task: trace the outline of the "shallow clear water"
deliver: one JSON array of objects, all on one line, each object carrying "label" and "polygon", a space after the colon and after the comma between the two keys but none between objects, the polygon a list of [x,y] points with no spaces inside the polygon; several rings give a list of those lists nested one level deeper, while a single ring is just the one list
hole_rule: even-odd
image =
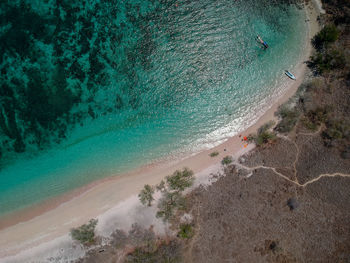
[{"label": "shallow clear water", "polygon": [[[97,179],[123,172],[160,158],[165,158],[180,152],[190,153],[213,145],[241,131],[259,117],[272,98],[284,91],[281,82],[290,81],[283,76],[283,69],[293,69],[303,50],[306,32],[305,13],[294,6],[277,4],[271,5],[269,1],[202,1],[91,1],[63,1],[62,6],[56,6],[56,1],[31,1],[26,14],[21,16],[10,8],[1,8],[1,24],[0,37],[7,42],[7,47],[2,47],[3,55],[1,61],[2,83],[0,123],[1,127],[2,157],[0,176],[0,214],[4,214],[65,192]],[[264,51],[255,40],[258,33],[270,46]],[[8,49],[22,32],[25,45]],[[16,29],[4,16],[22,21]],[[40,22],[26,31],[26,24],[36,19]],[[13,28],[19,32],[14,36],[9,33]],[[46,22],[44,30],[39,26]]]}]

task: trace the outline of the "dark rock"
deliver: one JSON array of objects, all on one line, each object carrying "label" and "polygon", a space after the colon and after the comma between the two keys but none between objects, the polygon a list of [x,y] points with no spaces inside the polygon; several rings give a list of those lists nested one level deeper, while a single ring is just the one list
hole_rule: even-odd
[{"label": "dark rock", "polygon": [[123,102],[121,97],[118,93],[116,96],[116,107],[117,109],[121,109],[123,106]]},{"label": "dark rock", "polygon": [[25,148],[25,144],[23,142],[21,138],[17,138],[14,144],[14,150],[18,153],[24,152]]},{"label": "dark rock", "polygon": [[290,209],[291,210],[292,210],[296,209],[299,205],[298,201],[294,198],[290,198],[289,200],[288,198],[287,204]]},{"label": "dark rock", "polygon": [[94,112],[91,106],[90,105],[88,109],[88,113],[94,120],[95,118],[96,117]]},{"label": "dark rock", "polygon": [[273,251],[276,249],[277,245],[275,241],[272,241],[269,246],[269,249]]},{"label": "dark rock", "polygon": [[350,147],[348,147],[343,151],[341,153],[341,157],[344,159],[350,159]]}]

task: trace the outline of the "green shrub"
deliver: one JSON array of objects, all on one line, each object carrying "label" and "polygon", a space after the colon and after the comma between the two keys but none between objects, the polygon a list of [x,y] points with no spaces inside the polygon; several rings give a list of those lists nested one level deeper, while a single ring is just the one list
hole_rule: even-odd
[{"label": "green shrub", "polygon": [[219,152],[215,151],[209,154],[210,157],[215,157],[219,155]]},{"label": "green shrub", "polygon": [[270,142],[276,138],[275,134],[269,131],[269,129],[276,123],[273,121],[271,121],[261,126],[258,130],[257,134],[252,134],[248,136],[248,141],[253,141],[255,142],[257,146],[262,146],[262,145],[267,143]]},{"label": "green shrub", "polygon": [[256,138],[255,143],[259,146],[261,146],[272,141],[276,139],[275,133],[274,135],[273,133],[268,131],[264,131],[264,132],[258,134]]},{"label": "green shrub", "polygon": [[93,244],[95,241],[95,228],[97,224],[98,220],[96,219],[91,219],[88,224],[85,224],[77,228],[73,228],[70,233],[72,238],[77,241],[78,241],[84,245],[86,245]]},{"label": "green shrub", "polygon": [[326,129],[327,130],[323,131],[322,136],[324,140],[327,145],[331,145],[331,141],[335,140],[346,139],[344,138],[350,139],[350,126],[344,123],[343,121],[329,120],[326,124]]},{"label": "green shrub", "polygon": [[272,120],[262,125],[258,130],[258,134],[262,133],[272,128],[275,124],[276,123]]},{"label": "green shrub", "polygon": [[181,171],[177,170],[171,175],[166,177],[166,181],[169,189],[171,190],[180,191],[184,191],[184,190],[192,185],[194,181],[194,172],[187,168],[185,168]]},{"label": "green shrub", "polygon": [[181,194],[184,190],[192,185],[194,181],[194,172],[187,168],[185,168],[181,171],[177,170],[171,175],[166,177],[166,183],[162,180],[160,184],[155,188],[162,192],[162,196],[158,203],[158,209],[156,217],[161,218],[165,221],[167,221],[171,219],[175,213],[176,209],[185,209],[186,205],[185,199]]},{"label": "green shrub", "polygon": [[335,49],[331,49],[333,50],[326,51],[323,53],[318,53],[315,55],[310,57],[310,61],[308,63],[309,66],[314,69],[317,73],[322,74],[325,72],[332,70],[338,69],[342,69],[346,66],[346,61],[345,56],[343,52]]},{"label": "green shrub", "polygon": [[285,107],[282,106],[279,111],[278,114],[281,118],[281,120],[276,127],[276,130],[279,132],[285,133],[289,132],[293,129],[297,122],[299,117],[299,112],[296,108],[290,109],[288,107],[284,106]]},{"label": "green shrub", "polygon": [[321,123],[326,121],[327,119],[328,112],[327,109],[323,108],[316,108],[318,109],[309,111],[307,115],[308,115],[309,119],[316,123]]},{"label": "green shrub", "polygon": [[223,163],[221,164],[225,166],[230,164],[234,161],[233,160],[232,156],[226,156],[222,159],[221,163]]},{"label": "green shrub", "polygon": [[180,238],[187,239],[191,238],[194,234],[193,228],[191,224],[181,224],[180,227],[180,232],[179,230],[178,235]]},{"label": "green shrub", "polygon": [[323,132],[323,136],[327,138],[328,139],[334,140],[335,139],[341,139],[343,138],[343,134],[342,131],[336,128],[330,127],[332,128],[328,128]]},{"label": "green shrub", "polygon": [[138,196],[142,204],[145,205],[151,206],[152,205],[152,201],[154,200],[153,196],[154,192],[154,187],[150,186],[151,185],[146,184]]},{"label": "green shrub", "polygon": [[316,34],[312,40],[312,43],[317,50],[319,50],[331,43],[335,42],[338,39],[340,31],[334,26],[336,25],[326,25],[317,35]]},{"label": "green shrub", "polygon": [[249,134],[247,137],[247,142],[250,143],[255,142],[256,136],[256,134]]},{"label": "green shrub", "polygon": [[326,121],[328,118],[329,112],[331,111],[331,107],[327,106],[322,108],[320,107],[319,107],[314,110],[310,110],[305,114],[307,115],[302,118],[302,123],[303,123],[305,127],[311,130],[316,130],[318,126],[322,123],[326,122]]},{"label": "green shrub", "polygon": [[308,118],[304,116],[304,117],[301,118],[301,122],[304,126],[305,127],[310,130],[312,131],[316,131],[318,127],[319,126],[308,119],[310,118]]}]

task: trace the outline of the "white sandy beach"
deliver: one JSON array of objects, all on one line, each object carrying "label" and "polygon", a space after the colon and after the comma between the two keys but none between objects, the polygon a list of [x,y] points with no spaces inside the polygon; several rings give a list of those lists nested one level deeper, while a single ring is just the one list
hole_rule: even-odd
[{"label": "white sandy beach", "polygon": [[[149,220],[152,210],[136,212],[141,207],[137,199],[137,194],[145,184],[157,184],[161,179],[179,169],[186,167],[191,168],[197,175],[206,175],[220,168],[220,160],[227,155],[233,155],[237,157],[250,150],[255,146],[251,145],[246,146],[239,136],[235,136],[218,146],[181,160],[152,164],[128,173],[104,179],[91,184],[29,210],[18,213],[7,218],[0,219],[0,262],[31,262],[30,258],[39,257],[39,255],[52,255],[62,247],[61,253],[70,253],[76,258],[84,252],[79,248],[73,251],[68,233],[71,228],[84,224],[91,218],[98,218],[100,223],[98,230],[100,234],[106,235],[116,227],[128,227],[141,215],[145,224],[159,226],[158,232],[166,231],[155,221]],[[268,121],[276,118],[274,114],[279,106],[288,100],[295,92],[303,80],[306,72],[306,66],[304,62],[309,58],[311,50],[310,38],[318,31],[317,15],[322,11],[320,4],[308,5],[307,9],[309,18],[309,27],[307,39],[303,55],[293,72],[297,76],[297,81],[293,81],[285,77],[285,93],[274,102],[270,106],[260,119],[240,135],[245,136],[256,131],[260,126]],[[208,155],[214,151],[219,151],[219,155],[213,158]]]}]

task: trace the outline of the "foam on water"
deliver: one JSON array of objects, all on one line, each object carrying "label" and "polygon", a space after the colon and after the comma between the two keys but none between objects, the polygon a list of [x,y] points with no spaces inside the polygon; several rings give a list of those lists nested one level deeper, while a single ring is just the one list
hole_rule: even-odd
[{"label": "foam on water", "polygon": [[[75,70],[76,78],[72,76],[66,78],[66,87],[72,91],[71,96],[80,96],[79,102],[73,101],[65,113],[60,112],[55,122],[65,127],[64,136],[60,136],[60,130],[50,125],[46,134],[41,127],[38,131],[52,137],[37,151],[24,134],[35,137],[23,122],[23,127],[19,128],[26,148],[25,153],[9,155],[0,172],[0,213],[6,213],[63,193],[97,179],[120,173],[161,158],[166,158],[177,153],[190,153],[210,147],[243,130],[259,117],[273,99],[283,92],[283,69],[294,69],[302,52],[306,29],[304,12],[294,6],[271,4],[267,1],[204,1],[167,1],[116,2],[116,7],[98,2],[100,8],[94,11],[91,6],[94,1],[87,1],[86,6],[79,6],[79,14],[85,15],[95,11],[94,30],[91,34],[90,44],[100,38],[99,48],[104,55],[95,57],[88,53],[74,53],[74,34],[72,33],[62,56],[67,61],[76,60],[81,67],[83,79]],[[35,67],[46,72],[60,72],[50,61],[55,60],[55,47],[48,39],[36,42],[36,48],[45,50],[45,54],[36,62]],[[269,48],[263,51],[255,39],[258,33],[269,43]],[[33,1],[33,7],[41,15],[45,15],[49,9],[40,5],[41,1]],[[104,35],[100,36],[98,32],[107,31],[111,28],[121,34],[112,39]],[[103,70],[95,74],[89,71],[97,63],[103,63]],[[34,66],[24,61],[11,63],[13,67]],[[84,24],[90,21],[74,24],[75,30],[82,30]],[[79,92],[74,91],[77,84],[81,87]],[[8,74],[14,74],[15,70],[9,70]],[[31,80],[23,78],[25,84]],[[62,11],[61,16],[68,15]],[[78,50],[85,49],[81,45]]]}]

